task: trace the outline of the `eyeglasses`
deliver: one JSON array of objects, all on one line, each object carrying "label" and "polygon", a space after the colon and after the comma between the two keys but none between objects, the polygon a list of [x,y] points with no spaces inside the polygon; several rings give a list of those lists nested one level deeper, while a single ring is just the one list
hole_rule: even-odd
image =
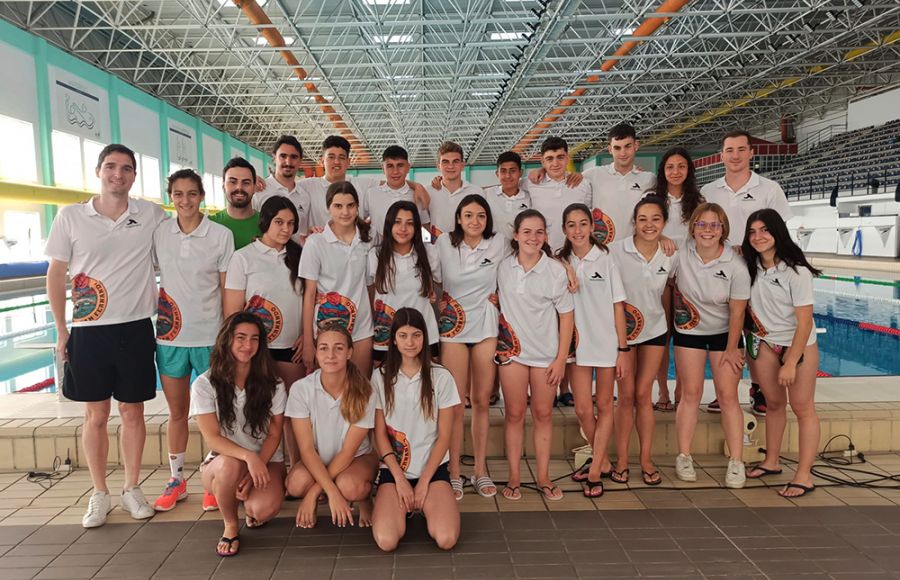
[{"label": "eyeglasses", "polygon": [[715,231],[722,229],[723,224],[720,222],[695,221],[693,225],[696,229],[705,230],[707,229]]}]

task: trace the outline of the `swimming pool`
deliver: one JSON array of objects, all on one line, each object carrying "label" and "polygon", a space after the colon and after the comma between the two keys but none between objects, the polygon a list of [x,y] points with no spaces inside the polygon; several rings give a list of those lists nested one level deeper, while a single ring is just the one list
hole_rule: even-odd
[{"label": "swimming pool", "polygon": [[[868,274],[857,279],[836,273],[827,272],[814,282],[815,300],[814,314],[817,327],[826,331],[818,335],[820,350],[820,370],[823,376],[863,376],[900,375],[900,281],[889,275]],[[55,333],[45,295],[40,291],[23,296],[0,300],[0,336],[6,337],[0,341],[0,393],[23,392],[51,392],[55,389],[50,380],[55,377],[50,349],[40,346],[55,343]],[[670,367],[670,378],[674,378],[674,367]]]}]

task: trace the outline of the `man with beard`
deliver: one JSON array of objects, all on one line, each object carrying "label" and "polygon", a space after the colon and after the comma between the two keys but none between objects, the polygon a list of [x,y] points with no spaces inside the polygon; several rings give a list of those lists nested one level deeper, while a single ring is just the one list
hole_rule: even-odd
[{"label": "man with beard", "polygon": [[235,157],[226,164],[223,173],[223,189],[227,203],[225,211],[221,211],[210,217],[211,221],[221,224],[232,231],[236,251],[249,244],[257,237],[261,235],[259,228],[259,214],[254,209],[251,203],[253,199],[256,180],[256,170],[245,158]]},{"label": "man with beard", "polygon": [[297,173],[300,169],[300,165],[303,159],[303,149],[299,141],[293,135],[282,135],[275,143],[272,150],[272,160],[274,167],[274,173],[265,179],[257,178],[256,183],[256,195],[253,200],[253,208],[258,211],[266,200],[276,195],[284,196],[291,200],[297,208],[301,219],[301,225],[305,224],[305,217],[309,209],[306,194],[296,181]]}]

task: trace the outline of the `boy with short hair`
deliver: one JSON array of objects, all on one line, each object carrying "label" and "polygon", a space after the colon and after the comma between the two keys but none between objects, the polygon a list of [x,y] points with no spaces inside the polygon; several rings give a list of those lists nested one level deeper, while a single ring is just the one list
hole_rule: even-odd
[{"label": "boy with short hair", "polygon": [[532,207],[531,198],[528,191],[522,187],[523,167],[521,157],[512,150],[499,154],[496,164],[496,174],[500,183],[483,191],[491,209],[493,221],[498,233],[502,233],[507,240],[511,240],[513,235],[513,223],[516,216],[522,211]]},{"label": "boy with short hair", "polygon": [[[406,201],[415,202],[415,195],[407,180],[410,165],[407,151],[402,146],[393,145],[386,148],[382,155],[382,167],[385,179],[370,187],[362,193],[360,215],[364,218],[369,218],[377,241],[382,234],[386,215],[391,205],[398,201]],[[419,207],[420,218],[423,225],[427,228],[431,218],[426,207]]]},{"label": "boy with short hair", "polygon": [[463,148],[457,143],[450,141],[444,141],[438,149],[437,167],[441,174],[440,185],[436,184],[436,179],[426,188],[430,198],[429,211],[431,219],[431,228],[432,238],[438,238],[441,234],[451,232],[455,226],[455,212],[460,201],[469,194],[476,194],[483,195],[483,189],[466,181],[463,179],[464,161]]}]

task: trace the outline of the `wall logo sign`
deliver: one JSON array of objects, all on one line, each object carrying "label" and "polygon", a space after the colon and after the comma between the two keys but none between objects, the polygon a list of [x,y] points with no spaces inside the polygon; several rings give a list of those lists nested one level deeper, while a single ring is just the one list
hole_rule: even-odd
[{"label": "wall logo sign", "polygon": [[100,139],[102,134],[99,120],[101,116],[101,98],[82,87],[76,86],[72,83],[55,80],[55,87],[60,111],[59,120],[62,126],[66,127],[72,132],[96,139]]}]

